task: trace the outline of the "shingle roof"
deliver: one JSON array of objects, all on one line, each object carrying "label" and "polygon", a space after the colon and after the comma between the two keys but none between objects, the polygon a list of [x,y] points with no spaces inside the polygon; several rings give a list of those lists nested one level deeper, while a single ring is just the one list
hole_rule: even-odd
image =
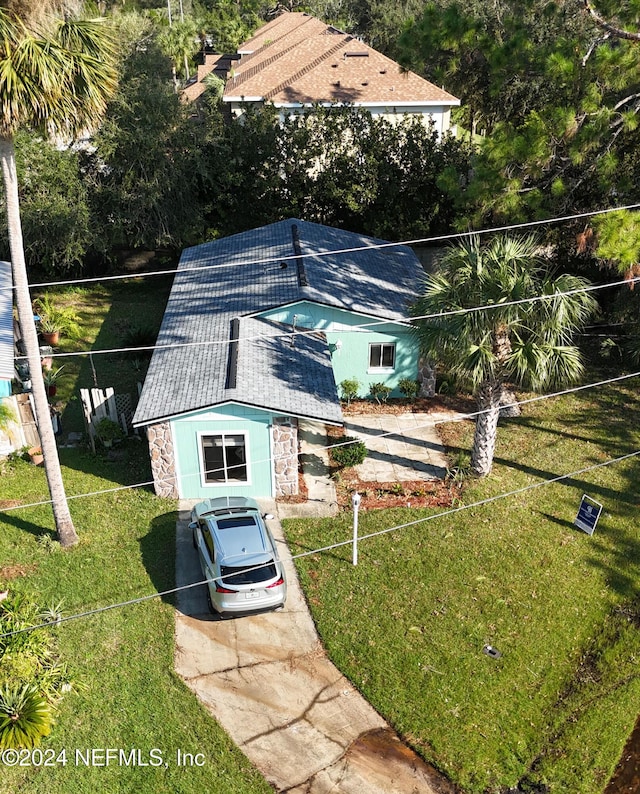
[{"label": "shingle roof", "polygon": [[391,106],[413,104],[454,106],[459,104],[459,99],[412,72],[404,70],[395,62],[355,38],[303,13],[284,13],[257,31],[252,38],[238,48],[243,57],[234,65],[233,76],[228,79],[223,97],[224,101],[233,101],[265,99],[276,105],[324,103],[343,103]]},{"label": "shingle roof", "polygon": [[[294,345],[285,334],[292,329],[257,316],[267,310],[305,300],[382,319],[407,322],[407,306],[416,297],[423,271],[414,253],[407,246],[374,247],[380,240],[300,220],[290,219],[187,249],[183,252],[156,345],[187,344],[181,348],[155,349],[133,423],[144,424],[231,401],[289,414],[340,423],[341,415],[328,349],[324,338],[317,334],[296,335]],[[319,257],[315,254],[354,248],[361,249]],[[286,260],[286,268],[281,258],[301,254],[300,258]],[[234,346],[237,352],[235,363],[231,352]]]},{"label": "shingle roof", "polygon": [[11,380],[15,374],[14,369],[13,311],[12,271],[10,262],[0,261],[0,380]]}]

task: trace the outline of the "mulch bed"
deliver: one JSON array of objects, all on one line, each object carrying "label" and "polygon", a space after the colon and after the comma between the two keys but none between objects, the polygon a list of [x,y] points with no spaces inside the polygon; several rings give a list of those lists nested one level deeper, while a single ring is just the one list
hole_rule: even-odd
[{"label": "mulch bed", "polygon": [[353,400],[349,406],[342,402],[342,411],[344,416],[367,414],[400,414],[409,412],[414,413],[430,413],[450,411],[465,413],[476,411],[476,404],[473,397],[440,395],[431,398],[419,398],[415,400],[403,399],[391,399],[384,403],[379,404],[374,400]]}]

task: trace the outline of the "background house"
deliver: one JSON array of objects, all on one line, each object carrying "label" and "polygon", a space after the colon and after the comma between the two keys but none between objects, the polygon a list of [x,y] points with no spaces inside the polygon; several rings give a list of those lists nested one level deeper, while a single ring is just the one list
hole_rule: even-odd
[{"label": "background house", "polygon": [[205,498],[225,493],[258,497],[297,493],[298,421],[342,424],[338,385],[345,377],[358,379],[364,396],[372,382],[384,382],[396,390],[401,378],[418,378],[418,352],[406,311],[419,292],[423,271],[411,248],[399,245],[376,246],[383,241],[313,223],[290,219],[184,250],[133,423],[147,428],[156,493],[185,498]]},{"label": "background house", "polygon": [[[240,46],[234,61],[227,60],[228,69],[223,101],[235,116],[241,115],[248,104],[270,103],[279,109],[282,120],[286,114],[304,111],[314,105],[351,105],[367,109],[373,116],[382,115],[391,121],[410,114],[432,119],[439,135],[450,129],[450,109],[460,104],[459,100],[447,92],[398,64],[355,38],[307,14],[299,12],[284,12],[256,31],[250,39]],[[220,62],[214,56],[207,56],[197,80],[185,89],[184,96],[190,99],[196,98],[205,88],[199,81]]]}]

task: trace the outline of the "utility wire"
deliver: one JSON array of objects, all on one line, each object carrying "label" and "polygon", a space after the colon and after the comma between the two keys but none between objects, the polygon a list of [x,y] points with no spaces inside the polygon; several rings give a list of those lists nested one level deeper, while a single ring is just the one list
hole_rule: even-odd
[{"label": "utility wire", "polygon": [[[302,254],[306,256],[321,257],[360,252],[375,249],[414,245],[458,239],[472,236],[489,234],[558,223],[617,212],[640,209],[639,203],[612,208],[602,209],[538,220],[476,230],[394,242],[377,243],[372,245],[339,249],[328,251]],[[299,255],[293,255],[246,260],[238,262],[201,266],[185,267],[179,269],[161,270],[132,274],[125,274],[79,279],[73,279],[29,284],[30,288],[48,288],[56,286],[70,286],[80,284],[107,282],[137,278],[143,278],[195,271],[201,272],[206,270],[253,265],[270,264],[299,259]]]},{"label": "utility wire", "polygon": [[[484,506],[504,498],[520,494],[540,487],[572,478],[603,467],[621,462],[640,455],[640,450],[600,463],[503,493],[466,505],[460,506],[432,515],[363,535],[358,537],[358,542],[373,538],[470,509]],[[56,626],[63,622],[87,617],[114,609],[141,603],[155,598],[162,597],[223,579],[221,576],[201,580],[187,585],[183,585],[137,598],[78,613],[36,625],[0,634],[0,638],[8,637],[42,628]],[[329,551],[353,544],[353,538],[293,555],[281,561],[286,562]],[[242,572],[254,570],[265,566],[264,564],[242,569]]]},{"label": "utility wire", "polygon": [[[471,313],[504,308],[547,300],[621,286],[628,286],[640,281],[640,276],[604,284],[587,286],[565,291],[539,295],[515,300],[472,307],[467,307],[411,317],[406,320],[397,320],[381,319],[351,326],[346,329],[340,329],[339,334],[355,333],[378,326],[392,323],[405,326],[409,329],[415,327],[411,324],[418,320],[431,320]],[[216,345],[231,345],[232,339],[211,339],[189,342],[181,342],[134,347],[128,347],[53,353],[47,354],[47,358],[69,358],[90,355],[129,353],[137,353],[180,348],[205,347]],[[245,337],[235,341],[250,342],[268,341],[281,338],[290,339],[297,336],[309,336],[318,333],[313,328],[270,335],[260,334]],[[16,360],[26,360],[27,356],[16,356]]]},{"label": "utility wire", "polygon": [[[615,377],[600,381],[569,388],[549,394],[539,395],[519,401],[517,400],[500,406],[501,410],[537,402],[621,381],[640,376],[640,371]],[[155,485],[156,481],[148,481],[85,493],[67,495],[67,499],[70,500],[100,495]],[[456,422],[474,418],[495,409],[488,408],[472,412],[455,415],[442,420],[442,422]],[[8,512],[52,504],[52,499],[32,503],[3,508],[0,512]],[[252,465],[275,462],[289,456],[272,456],[258,461],[252,461]],[[337,442],[324,448],[328,450],[357,443],[357,438],[356,441]],[[381,433],[373,437],[377,439],[392,435],[404,435],[403,431],[394,430]],[[223,467],[215,469],[207,469],[205,473],[213,473],[225,471]],[[176,478],[172,477],[156,480],[161,483],[173,482]],[[183,477],[201,477],[201,471]],[[415,425],[411,430],[417,429],[428,426],[428,423],[423,425]]]}]

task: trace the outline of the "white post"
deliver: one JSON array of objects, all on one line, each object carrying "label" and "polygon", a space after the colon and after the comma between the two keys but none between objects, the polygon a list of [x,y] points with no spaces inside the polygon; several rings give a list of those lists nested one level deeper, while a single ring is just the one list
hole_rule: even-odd
[{"label": "white post", "polygon": [[357,567],[358,559],[358,549],[357,545],[358,541],[358,511],[361,498],[360,494],[355,491],[352,495],[353,517],[353,565]]}]

